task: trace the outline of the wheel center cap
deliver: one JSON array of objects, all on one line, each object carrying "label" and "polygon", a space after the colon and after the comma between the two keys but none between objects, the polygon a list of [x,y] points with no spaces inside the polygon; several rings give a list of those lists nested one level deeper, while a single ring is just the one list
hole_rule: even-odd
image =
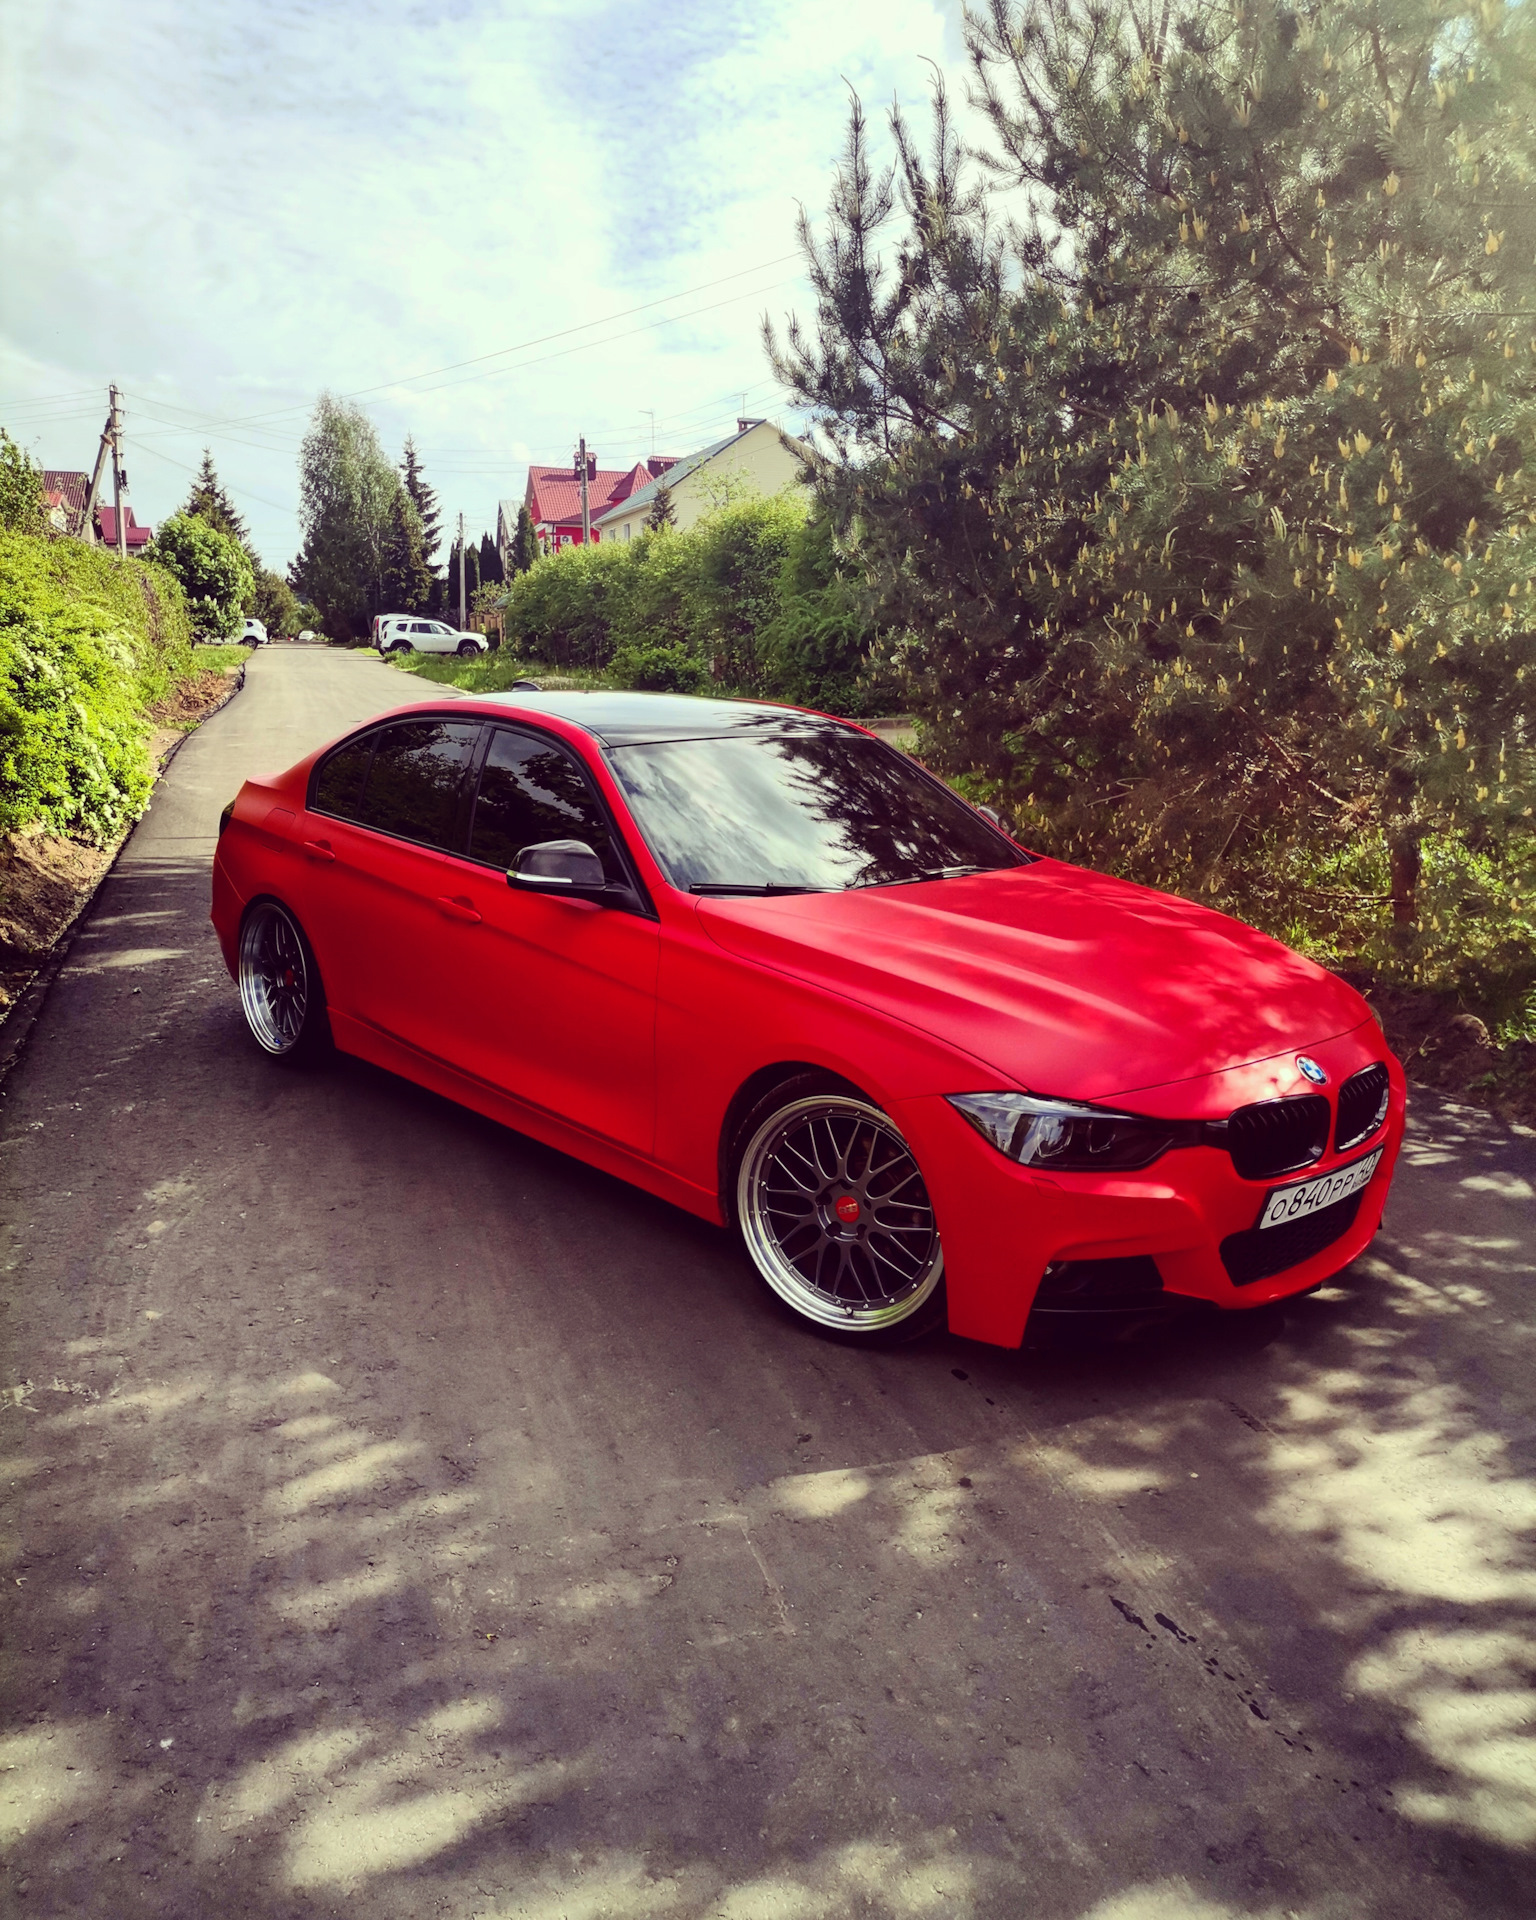
[{"label": "wheel center cap", "polygon": [[834,1210],[838,1218],[846,1224],[854,1224],[860,1219],[861,1209],[858,1199],[853,1194],[846,1194],[837,1200]]}]

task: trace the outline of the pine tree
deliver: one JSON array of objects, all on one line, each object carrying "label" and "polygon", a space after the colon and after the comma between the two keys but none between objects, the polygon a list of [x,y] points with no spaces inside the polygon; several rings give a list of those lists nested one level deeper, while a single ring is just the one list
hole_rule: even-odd
[{"label": "pine tree", "polygon": [[524,505],[519,508],[516,530],[509,554],[510,569],[513,575],[527,572],[543,554],[529,509]]},{"label": "pine tree", "polygon": [[435,490],[424,479],[419,456],[412,435],[405,439],[401,469],[405,488],[416,509],[422,531],[423,555],[430,569],[441,542],[441,514]]},{"label": "pine tree", "polygon": [[388,532],[385,544],[382,599],[385,609],[416,613],[425,611],[431,590],[432,574],[425,558],[421,524],[416,509],[407,492],[403,488],[391,502]]},{"label": "pine tree", "polygon": [[261,564],[251,544],[248,528],[218,477],[210,449],[204,447],[200,466],[181,512],[198,517],[238,543],[246,552],[254,568]]},{"label": "pine tree", "polygon": [[[956,770],[978,769],[1053,842],[1213,896],[1249,847],[1271,875],[1293,847],[1342,861],[1375,835],[1402,953],[1436,929],[1420,895],[1423,842],[1438,835],[1446,868],[1480,847],[1511,871],[1531,858],[1536,782],[1536,481],[1520,451],[1536,437],[1536,347],[1517,317],[1536,304],[1536,128],[1526,108],[1536,69],[1536,32],[1528,9],[1491,6],[1449,20],[1434,0],[1404,0],[1389,19],[1368,0],[1301,16],[1272,0],[1193,6],[994,0],[966,34],[989,142],[968,150],[940,94],[928,154],[898,117],[894,169],[876,169],[856,108],[827,241],[806,240],[819,311],[775,348],[779,365],[837,449],[817,482],[857,541],[881,623],[914,636],[901,654],[936,757]],[[877,271],[876,233],[900,206],[907,224],[897,274]],[[1005,226],[998,187],[1033,206],[1034,220]]]},{"label": "pine tree", "polygon": [[[460,593],[460,543],[455,539],[450,546],[442,591],[442,604],[445,616],[457,623],[459,615]],[[480,570],[480,548],[472,539],[464,545],[464,598],[467,609],[481,583]]]},{"label": "pine tree", "polygon": [[657,532],[676,527],[676,517],[670,489],[663,483],[658,488],[644,522],[645,531]]},{"label": "pine tree", "polygon": [[482,585],[499,584],[504,580],[504,570],[496,543],[488,531],[482,534],[479,548],[479,577]]}]

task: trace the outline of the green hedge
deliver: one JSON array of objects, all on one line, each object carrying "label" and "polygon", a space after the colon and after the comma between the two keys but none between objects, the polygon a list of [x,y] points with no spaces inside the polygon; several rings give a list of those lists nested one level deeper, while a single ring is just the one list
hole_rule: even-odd
[{"label": "green hedge", "polygon": [[102,844],[114,838],[142,808],[152,783],[146,750],[150,709],[191,665],[192,635],[182,588],[161,567],[138,561],[119,562],[111,552],[76,541],[0,531],[0,832],[35,826]]},{"label": "green hedge", "polygon": [[875,634],[862,612],[859,584],[824,519],[811,512],[806,494],[796,491],[725,506],[685,532],[670,529],[626,543],[573,547],[539,561],[509,586],[505,625],[506,647],[520,659],[547,663],[558,670],[605,674],[613,683],[647,689],[755,693],[856,715],[888,710],[894,691],[870,664]]}]

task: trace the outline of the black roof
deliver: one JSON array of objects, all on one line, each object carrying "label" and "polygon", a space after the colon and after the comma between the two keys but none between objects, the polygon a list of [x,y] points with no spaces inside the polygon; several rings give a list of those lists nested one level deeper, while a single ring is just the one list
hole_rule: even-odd
[{"label": "black roof", "polygon": [[596,689],[547,692],[511,692],[474,696],[477,702],[504,705],[532,716],[549,715],[576,724],[608,746],[764,732],[840,730],[844,722],[795,708],[743,701],[672,694]]}]

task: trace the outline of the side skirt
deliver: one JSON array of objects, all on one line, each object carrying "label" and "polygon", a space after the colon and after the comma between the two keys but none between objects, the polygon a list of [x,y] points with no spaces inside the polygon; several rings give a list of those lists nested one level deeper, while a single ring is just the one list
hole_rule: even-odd
[{"label": "side skirt", "polygon": [[641,1189],[717,1226],[725,1224],[718,1196],[636,1154],[420,1052],[365,1023],[332,1009],[329,1014],[334,1042],[340,1051],[351,1054]]}]

